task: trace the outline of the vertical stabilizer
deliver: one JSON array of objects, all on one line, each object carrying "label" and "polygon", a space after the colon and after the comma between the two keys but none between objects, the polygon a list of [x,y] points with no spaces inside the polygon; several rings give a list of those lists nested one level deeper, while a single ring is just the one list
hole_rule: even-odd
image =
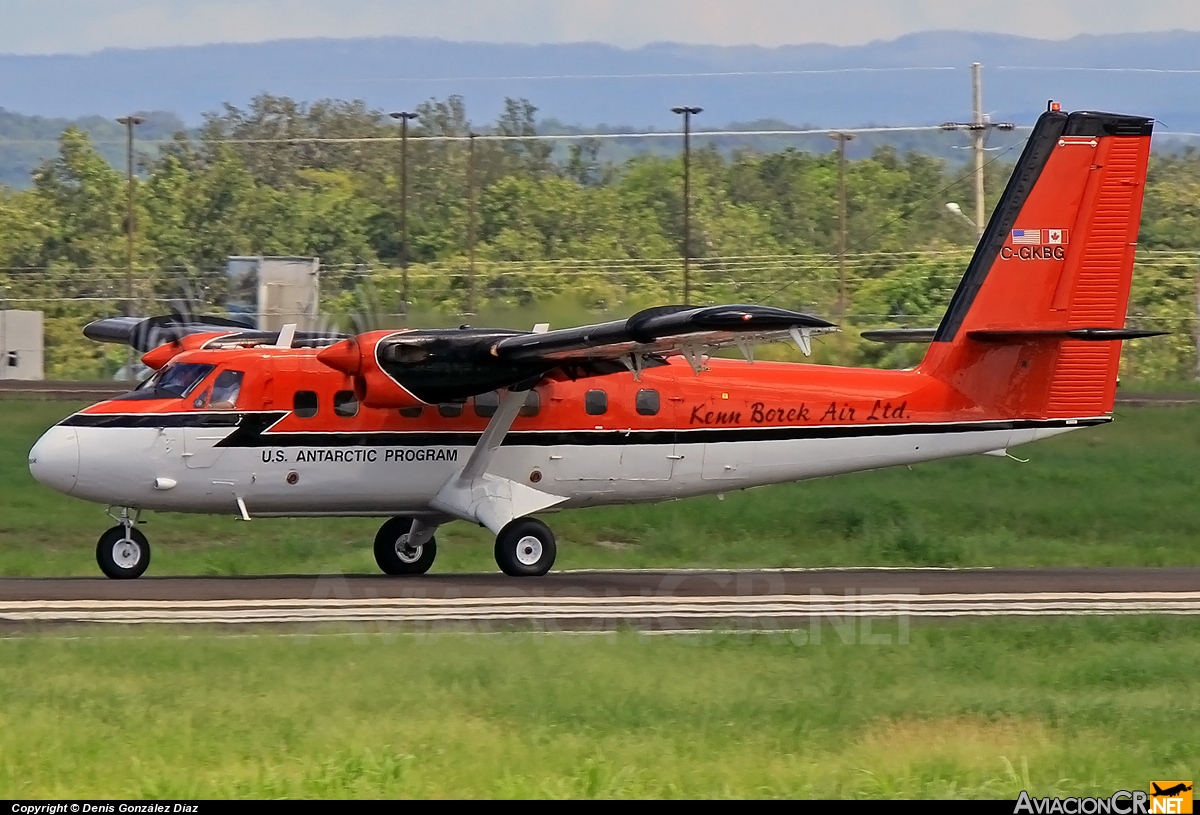
[{"label": "vertical stabilizer", "polygon": [[1146,118],[1102,113],[1049,111],[1040,117],[920,368],[955,388],[969,404],[986,414],[1019,417],[1077,417],[1102,415],[1112,410],[1122,340],[1138,333],[1124,331],[1153,122]]}]

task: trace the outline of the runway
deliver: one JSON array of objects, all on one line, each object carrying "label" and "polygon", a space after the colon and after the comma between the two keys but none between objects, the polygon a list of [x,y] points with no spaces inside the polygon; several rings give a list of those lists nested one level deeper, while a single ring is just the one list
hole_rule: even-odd
[{"label": "runway", "polygon": [[971,617],[1046,617],[1147,614],[1200,615],[1200,568],[1122,569],[863,569],[724,571],[563,571],[538,579],[514,579],[495,574],[431,575],[413,578],[354,575],[144,578],[129,582],[92,578],[0,579],[0,625],[10,629],[34,625],[115,624],[306,625],[338,623],[357,626],[387,624],[400,628],[443,626],[482,630],[521,627],[542,630],[606,630],[621,626],[664,631],[721,627],[772,629],[804,627],[823,620],[834,622],[867,618],[909,619]]}]

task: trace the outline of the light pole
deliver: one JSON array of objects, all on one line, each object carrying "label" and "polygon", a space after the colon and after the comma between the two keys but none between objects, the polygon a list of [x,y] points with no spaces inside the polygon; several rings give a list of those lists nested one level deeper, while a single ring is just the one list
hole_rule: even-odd
[{"label": "light pole", "polygon": [[400,221],[401,238],[400,247],[400,260],[402,276],[401,307],[406,320],[408,315],[409,293],[408,263],[409,255],[407,217],[408,195],[407,160],[408,122],[419,117],[416,113],[406,111],[390,112],[390,118],[401,120],[401,153],[400,186],[401,198]]},{"label": "light pole", "polygon": [[975,230],[978,231],[977,224],[968,216],[963,212],[960,205],[956,202],[948,202],[945,206],[950,213],[960,218],[968,224]]},{"label": "light pole", "polygon": [[[126,296],[125,310],[126,316],[133,316],[136,310],[134,293],[133,268],[135,223],[134,204],[134,128],[146,121],[144,117],[133,115],[119,117],[116,121],[126,127],[127,137],[126,143],[127,173],[127,187],[125,229],[126,233]],[[130,345],[127,354],[126,377],[131,382],[135,379],[133,370],[134,364],[133,349]]]},{"label": "light pole", "polygon": [[467,314],[474,314],[475,308],[475,266],[476,244],[476,208],[475,185],[476,141],[477,134],[470,132],[467,174],[468,192],[468,238],[469,246],[468,269],[468,288],[466,310]]},{"label": "light pole", "polygon": [[856,138],[852,133],[836,132],[827,135],[838,143],[839,175],[838,173],[839,193],[839,286],[838,308],[839,316],[844,317],[847,306],[845,266],[848,238],[848,215],[845,171],[846,161],[846,143]]},{"label": "light pole", "polygon": [[685,305],[690,304],[690,120],[691,116],[701,113],[704,109],[694,106],[681,106],[670,109],[674,113],[683,116],[684,129],[683,152],[683,235],[682,244],[683,266],[683,300]]}]

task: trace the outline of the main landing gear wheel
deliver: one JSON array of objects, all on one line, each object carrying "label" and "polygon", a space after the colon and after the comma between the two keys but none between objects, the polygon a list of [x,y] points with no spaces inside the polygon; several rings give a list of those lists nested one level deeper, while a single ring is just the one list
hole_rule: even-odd
[{"label": "main landing gear wheel", "polygon": [[140,577],[149,566],[151,554],[150,546],[145,536],[138,530],[131,526],[118,525],[106,531],[99,539],[96,550],[96,558],[101,571],[110,579],[134,579]]},{"label": "main landing gear wheel", "polygon": [[391,575],[417,575],[427,573],[436,558],[436,540],[432,536],[424,543],[414,547],[409,545],[409,533],[414,520],[406,517],[394,517],[383,523],[375,538],[374,545],[374,555],[379,568],[385,573]]},{"label": "main landing gear wheel", "polygon": [[545,575],[552,568],[556,555],[556,542],[552,531],[542,522],[533,518],[518,518],[506,525],[497,536],[494,552],[497,564],[506,575],[517,577]]}]

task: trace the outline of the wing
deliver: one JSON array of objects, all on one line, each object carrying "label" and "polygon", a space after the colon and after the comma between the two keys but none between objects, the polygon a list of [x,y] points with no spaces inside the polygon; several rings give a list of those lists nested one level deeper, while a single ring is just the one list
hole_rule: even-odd
[{"label": "wing", "polygon": [[679,354],[698,359],[701,352],[787,339],[797,335],[803,339],[817,333],[837,330],[835,325],[819,317],[772,307],[741,305],[725,305],[699,308],[669,306],[642,311],[625,320],[575,328],[527,334],[501,339],[492,346],[491,354],[498,359],[510,362],[587,363]]},{"label": "wing", "polygon": [[412,396],[427,403],[458,400],[500,388],[528,388],[546,376],[559,375],[576,378],[610,374],[628,369],[638,376],[643,368],[661,365],[667,356],[683,355],[698,373],[703,367],[703,354],[730,346],[740,346],[749,359],[754,343],[793,339],[807,352],[812,335],[838,330],[834,324],[812,315],[765,306],[732,305],[703,307],[668,306],[642,311],[626,320],[552,331],[519,332],[496,329],[422,330],[371,333],[334,345],[317,355],[322,362],[356,378],[366,406],[389,406]]},{"label": "wing", "polygon": [[[227,341],[249,344],[272,344],[278,340],[280,331],[261,331],[246,323],[217,316],[188,316],[176,314],[146,318],[134,317],[116,317],[100,319],[86,325],[83,330],[85,336],[95,341],[127,344],[144,353],[167,343],[175,343],[190,335],[214,333],[227,335]],[[343,338],[347,335],[312,332],[295,332],[292,345],[328,345]]]}]

